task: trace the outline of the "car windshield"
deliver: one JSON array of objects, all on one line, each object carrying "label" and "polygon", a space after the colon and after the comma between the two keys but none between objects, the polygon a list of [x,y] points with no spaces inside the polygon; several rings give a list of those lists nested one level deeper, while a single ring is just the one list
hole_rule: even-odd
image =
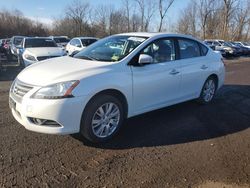
[{"label": "car windshield", "polygon": [[14,40],[13,44],[14,43],[16,45],[20,45],[23,39],[23,37],[15,37]]},{"label": "car windshield", "polygon": [[112,36],[107,38],[100,40],[86,48],[81,51],[74,56],[75,58],[86,59],[101,61],[115,62],[121,60],[129,54],[137,47],[147,39],[146,37],[128,36]]},{"label": "car windshield", "polygon": [[205,44],[210,45],[214,44],[210,41],[205,41]]},{"label": "car windshield", "polygon": [[25,48],[29,48],[44,47],[57,47],[56,43],[54,43],[56,42],[50,39],[26,39],[25,42]]},{"label": "car windshield", "polygon": [[250,44],[246,42],[244,42],[242,43],[246,46],[249,46]]},{"label": "car windshield", "polygon": [[231,46],[233,45],[228,42],[224,42],[223,44],[224,46],[233,47]]},{"label": "car windshield", "polygon": [[239,43],[235,42],[233,44],[239,47],[241,47],[243,46]]},{"label": "car windshield", "polygon": [[69,42],[69,39],[68,38],[60,37],[54,37],[56,38],[52,38],[54,39],[56,43],[65,43]]}]

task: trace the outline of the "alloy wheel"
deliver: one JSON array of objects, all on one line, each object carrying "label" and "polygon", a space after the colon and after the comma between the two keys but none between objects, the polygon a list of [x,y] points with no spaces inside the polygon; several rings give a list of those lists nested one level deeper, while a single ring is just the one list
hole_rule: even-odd
[{"label": "alloy wheel", "polygon": [[91,124],[94,135],[100,138],[105,138],[109,136],[113,133],[114,133],[118,126],[120,119],[120,111],[118,107],[115,103],[110,102],[104,104],[97,109],[92,119],[92,123]]}]

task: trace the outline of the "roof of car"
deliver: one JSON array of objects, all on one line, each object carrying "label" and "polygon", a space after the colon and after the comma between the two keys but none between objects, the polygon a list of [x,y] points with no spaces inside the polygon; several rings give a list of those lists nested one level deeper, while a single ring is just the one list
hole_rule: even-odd
[{"label": "roof of car", "polygon": [[193,36],[189,35],[180,34],[172,33],[156,32],[133,32],[131,33],[126,33],[116,34],[119,35],[136,36],[145,37],[150,37],[161,36],[165,37],[163,36],[170,37],[181,37],[190,38],[194,38]]},{"label": "roof of car", "polygon": [[49,36],[49,38],[68,38],[68,36]]},{"label": "roof of car", "polygon": [[24,38],[26,36],[12,36],[12,38]]},{"label": "roof of car", "polygon": [[25,39],[44,39],[53,40],[51,38],[47,37],[25,37]]},{"label": "roof of car", "polygon": [[79,40],[84,39],[97,39],[99,38],[91,37],[76,37],[72,39],[81,39]]}]

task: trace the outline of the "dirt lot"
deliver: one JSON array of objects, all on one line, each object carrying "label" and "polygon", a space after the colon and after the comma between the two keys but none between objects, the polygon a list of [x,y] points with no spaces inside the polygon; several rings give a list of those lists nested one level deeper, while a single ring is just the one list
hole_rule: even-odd
[{"label": "dirt lot", "polygon": [[175,187],[179,188],[192,187],[208,188],[219,187],[232,188],[239,187],[250,188],[250,59],[227,61],[226,85],[220,90],[214,102],[207,106],[201,106],[192,101],[150,113],[128,120],[118,136],[112,142],[99,146],[95,146],[83,141],[79,135],[63,136],[44,135],[27,131],[12,118],[8,105],[8,91],[11,82],[7,80],[14,77],[2,74],[0,86],[0,187],[109,187]]}]

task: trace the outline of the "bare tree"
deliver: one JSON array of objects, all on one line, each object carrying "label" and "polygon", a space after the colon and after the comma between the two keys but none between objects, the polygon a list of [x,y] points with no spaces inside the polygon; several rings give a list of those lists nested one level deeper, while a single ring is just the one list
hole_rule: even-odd
[{"label": "bare tree", "polygon": [[161,32],[162,30],[163,21],[167,13],[167,12],[174,2],[174,0],[159,0],[159,6],[160,22],[158,31]]},{"label": "bare tree", "polygon": [[146,5],[145,4],[145,0],[135,0],[137,3],[139,7],[141,15],[141,24],[140,22],[141,26],[141,29],[139,30],[144,31],[144,24],[145,10]]},{"label": "bare tree", "polygon": [[211,13],[213,13],[213,11],[216,11],[213,6],[215,2],[215,0],[199,0],[198,6],[199,12],[199,16],[201,24],[202,34],[202,38],[205,39],[206,39],[207,28],[206,28],[208,23],[208,19]]},{"label": "bare tree", "polygon": [[75,35],[81,35],[83,31],[83,24],[87,22],[87,13],[89,12],[90,6],[88,3],[83,2],[79,0],[74,0],[71,4],[66,7],[66,16],[74,21],[75,25],[74,29]]},{"label": "bare tree", "polygon": [[233,14],[236,9],[237,4],[235,4],[239,1],[237,0],[223,0],[224,5],[223,10],[223,15],[222,13],[223,20],[222,27],[223,25],[222,30],[222,38],[226,39],[230,38],[228,36],[229,24]]},{"label": "bare tree", "polygon": [[48,35],[49,31],[47,27],[43,24],[39,22],[35,22],[32,20],[28,18],[24,17],[23,13],[18,10],[14,10],[10,11],[6,10],[0,10],[0,37],[3,38],[11,37],[14,35],[36,36],[44,36]]},{"label": "bare tree", "polygon": [[187,34],[195,36],[197,35],[198,20],[197,19],[197,4],[193,1],[182,11],[181,16],[178,21],[177,24],[177,32],[180,33]]},{"label": "bare tree", "polygon": [[149,29],[150,23],[154,15],[156,8],[155,10],[156,6],[155,6],[156,4],[151,0],[135,0],[135,1],[137,4],[140,11],[140,23],[141,27],[140,31],[148,31]]},{"label": "bare tree", "polygon": [[144,30],[147,31],[149,30],[150,23],[154,15],[156,8],[156,4],[151,0],[147,0],[146,3],[146,11],[144,15],[145,15],[145,21]]},{"label": "bare tree", "polygon": [[130,22],[131,12],[132,4],[131,6],[131,1],[127,0],[123,0],[123,2],[125,9],[126,18],[127,28],[127,32],[130,32],[130,24],[131,26]]},{"label": "bare tree", "polygon": [[250,2],[248,2],[248,6],[244,9],[243,7],[239,7],[236,12],[234,18],[234,26],[235,26],[233,39],[236,40],[242,40],[243,38],[244,33],[243,33],[245,30],[247,34],[247,25],[250,21],[250,15],[249,10],[250,6]]}]

